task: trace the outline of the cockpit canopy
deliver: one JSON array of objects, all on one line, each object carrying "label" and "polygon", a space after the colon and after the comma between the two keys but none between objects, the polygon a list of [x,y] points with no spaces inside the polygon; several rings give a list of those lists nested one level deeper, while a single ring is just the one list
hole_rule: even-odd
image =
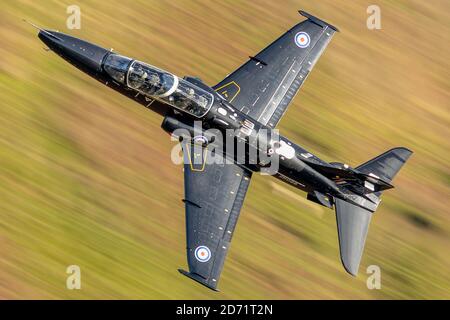
[{"label": "cockpit canopy", "polygon": [[112,53],[107,56],[103,66],[105,71],[115,80],[125,85],[125,78],[129,67],[132,61],[130,58],[113,53]]},{"label": "cockpit canopy", "polygon": [[161,101],[190,114],[196,117],[202,117],[208,112],[212,105],[214,100],[213,95],[191,83],[177,77],[167,72],[150,65],[115,54],[110,54],[106,59],[104,65],[104,69],[113,79],[154,99]]},{"label": "cockpit canopy", "polygon": [[170,95],[176,88],[176,77],[173,75],[157,68],[137,61],[134,61],[129,68],[127,82],[128,86],[141,92],[149,96],[162,97]]}]

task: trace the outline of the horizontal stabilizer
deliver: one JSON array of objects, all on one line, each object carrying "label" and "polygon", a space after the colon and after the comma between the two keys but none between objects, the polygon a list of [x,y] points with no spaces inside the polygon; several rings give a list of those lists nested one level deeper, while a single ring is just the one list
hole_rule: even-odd
[{"label": "horizontal stabilizer", "polygon": [[399,147],[390,150],[380,155],[357,167],[356,169],[361,172],[365,174],[374,176],[387,182],[391,182],[394,177],[411,155],[413,153],[408,149],[403,147]]},{"label": "horizontal stabilizer", "polygon": [[372,216],[372,212],[340,199],[335,199],[336,214],[338,233],[341,259],[346,271],[355,276],[357,275],[364,247],[370,221]]}]

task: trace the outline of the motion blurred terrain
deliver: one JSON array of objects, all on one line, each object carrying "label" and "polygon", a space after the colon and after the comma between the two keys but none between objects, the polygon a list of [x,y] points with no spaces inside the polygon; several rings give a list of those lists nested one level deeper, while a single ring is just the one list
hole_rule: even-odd
[{"label": "motion blurred terrain", "polygon": [[[156,1],[2,1],[0,21],[0,299],[254,299],[357,299],[450,298],[450,147],[450,3],[446,1],[380,1],[382,29],[370,31],[366,26],[368,1]],[[302,9],[340,28],[281,122],[279,128],[282,133],[326,160],[343,162],[355,166],[395,146],[405,146],[416,152],[394,181],[395,189],[387,192],[372,222],[359,275],[356,279],[346,273],[340,263],[334,212],[307,201],[304,194],[272,178],[254,175],[220,282],[220,293],[210,291],[179,274],[177,268],[186,266],[182,167],[172,164],[169,154],[175,143],[160,128],[162,118],[84,75],[51,52],[44,51],[34,29],[21,21],[26,19],[44,27],[64,32],[160,67],[176,74],[198,76],[212,86],[302,19],[297,9]],[[66,290],[66,268],[70,265],[81,266],[82,290]],[[368,265],[379,265],[382,272],[382,290],[367,290]],[[81,7],[81,30],[66,29],[67,6],[73,4]]]}]

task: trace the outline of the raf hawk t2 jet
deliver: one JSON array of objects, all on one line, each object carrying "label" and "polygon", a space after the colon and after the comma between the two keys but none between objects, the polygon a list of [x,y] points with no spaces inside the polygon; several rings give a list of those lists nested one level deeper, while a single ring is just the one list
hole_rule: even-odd
[{"label": "raf hawk t2 jet", "polygon": [[[111,88],[123,94],[163,116],[162,128],[175,136],[179,131],[190,134],[178,134],[184,153],[185,199],[188,271],[178,270],[184,275],[216,291],[224,263],[252,175],[268,167],[273,159],[277,158],[278,164],[273,176],[307,193],[307,199],[325,207],[335,208],[341,259],[346,271],[356,276],[359,266],[371,217],[379,205],[382,192],[393,187],[391,181],[413,152],[403,147],[394,148],[355,168],[341,163],[327,163],[283,136],[273,134],[279,121],[338,28],[305,12],[299,11],[305,20],[296,25],[213,87],[207,85],[197,78],[191,77],[181,78],[151,65],[116,53],[93,44],[59,32],[40,29],[38,36],[50,49],[76,67]],[[233,145],[243,142],[245,149],[244,156],[240,160],[237,149],[226,146],[219,153],[213,148],[224,144],[224,137],[231,140]],[[195,122],[200,122],[203,128],[199,130],[195,128]],[[208,158],[227,160],[208,162]],[[255,159],[248,155],[257,154]]]}]

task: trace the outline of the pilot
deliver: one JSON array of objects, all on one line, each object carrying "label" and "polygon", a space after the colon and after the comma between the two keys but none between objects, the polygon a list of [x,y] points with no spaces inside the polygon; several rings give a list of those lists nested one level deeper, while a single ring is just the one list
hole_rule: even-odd
[{"label": "pilot", "polygon": [[202,96],[199,96],[198,103],[201,107],[205,109],[207,105],[207,103],[208,103],[206,98]]},{"label": "pilot", "polygon": [[154,73],[153,72],[149,78],[149,81],[151,85],[156,86],[160,83],[160,79],[158,75]]},{"label": "pilot", "polygon": [[150,94],[157,94],[161,87],[162,86],[160,77],[159,76],[157,73],[150,73],[150,74],[146,79],[148,83],[149,87]]}]

